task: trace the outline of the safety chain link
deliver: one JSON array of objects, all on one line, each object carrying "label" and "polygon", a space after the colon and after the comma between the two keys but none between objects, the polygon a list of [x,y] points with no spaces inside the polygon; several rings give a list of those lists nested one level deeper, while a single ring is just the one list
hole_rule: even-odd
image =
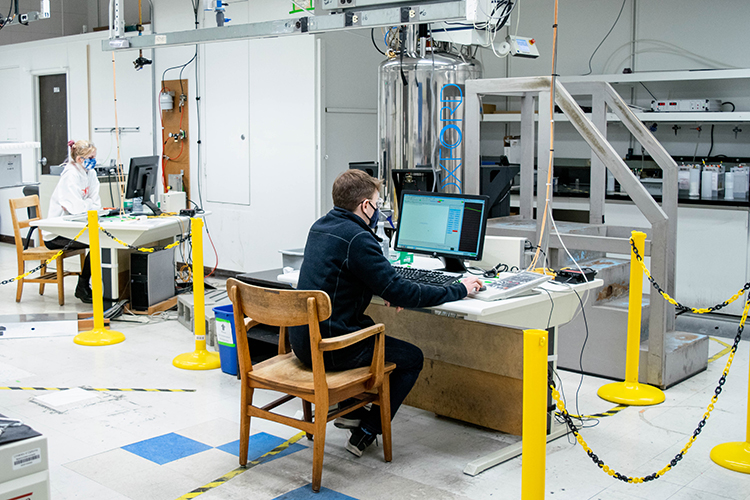
[{"label": "safety chain link", "polygon": [[631,248],[637,260],[641,266],[650,283],[665,300],[676,307],[680,311],[686,312],[689,311],[698,314],[704,314],[720,310],[736,300],[748,290],[750,290],[750,282],[745,283],[744,287],[727,300],[712,307],[704,308],[696,308],[686,306],[678,302],[663,290],[651,275],[637,249],[634,241],[631,237],[630,242]]},{"label": "safety chain link", "polygon": [[68,250],[71,245],[89,228],[87,224],[74,238],[55,254],[50,258],[46,260],[36,267],[31,270],[13,278],[8,279],[0,281],[0,285],[5,285],[26,277],[40,270],[44,267],[49,263],[55,260]]},{"label": "safety chain link", "polygon": [[128,244],[118,238],[106,230],[100,227],[100,231],[113,240],[122,245],[130,249],[142,252],[149,253],[157,252],[167,250],[175,247],[187,241],[192,237],[192,233],[188,234],[176,241],[170,244],[163,247],[146,248],[144,247],[136,247]]},{"label": "safety chain link", "polygon": [[[750,296],[745,303],[738,330],[724,369],[708,406],[691,437],[685,445],[666,466],[658,471],[643,477],[631,477],[623,474],[608,466],[594,453],[580,434],[578,429],[567,410],[552,379],[549,383],[552,396],[556,403],[559,413],[578,442],[595,464],[611,477],[625,482],[638,484],[655,480],[662,476],[672,469],[686,454],[702,431],[722,391],[742,335],[750,306]],[[631,244],[637,260],[641,263],[644,271],[653,285],[665,299],[683,310],[690,310],[699,314],[720,309],[733,301],[746,290],[750,288],[750,284],[746,284],[744,288],[727,301],[712,308],[698,309],[682,306],[666,294],[653,279],[643,263],[631,239]]]}]

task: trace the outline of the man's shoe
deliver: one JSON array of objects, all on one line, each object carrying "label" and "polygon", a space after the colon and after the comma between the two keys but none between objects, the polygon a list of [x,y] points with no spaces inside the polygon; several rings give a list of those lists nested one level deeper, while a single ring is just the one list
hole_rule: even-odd
[{"label": "man's shoe", "polygon": [[357,457],[361,457],[364,451],[376,438],[376,434],[372,434],[361,428],[351,429],[349,438],[346,445],[346,449]]},{"label": "man's shoe", "polygon": [[341,429],[354,429],[359,428],[362,419],[367,415],[368,411],[365,407],[355,410],[334,420],[334,426]]},{"label": "man's shoe", "polygon": [[92,290],[88,285],[78,284],[75,291],[75,297],[81,300],[83,303],[90,304],[93,302]]}]

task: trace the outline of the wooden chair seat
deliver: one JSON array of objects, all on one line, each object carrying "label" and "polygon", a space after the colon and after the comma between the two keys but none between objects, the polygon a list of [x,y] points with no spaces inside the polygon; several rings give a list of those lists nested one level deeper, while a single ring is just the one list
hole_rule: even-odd
[{"label": "wooden chair seat", "polygon": [[[389,375],[397,365],[384,362],[384,326],[380,324],[334,338],[322,339],[318,324],[331,316],[331,298],[324,292],[269,289],[253,286],[230,278],[227,282],[228,295],[233,304],[235,325],[241,325],[236,330],[236,341],[242,388],[239,463],[243,466],[247,465],[251,417],[258,417],[291,426],[306,431],[309,440],[314,437],[312,487],[315,492],[320,491],[325,442],[326,423],[370,403],[378,406],[382,429],[384,461],[390,462],[392,457],[390,394]],[[323,352],[338,350],[370,338],[374,339],[373,357],[369,366],[348,370],[326,372],[323,359]],[[257,365],[252,365],[246,331],[260,324],[280,327],[278,355]],[[308,325],[313,368],[306,367],[290,350],[287,334],[287,326]],[[303,400],[303,420],[272,411],[296,397]],[[285,393],[282,397],[261,407],[253,405],[254,390],[261,388]],[[329,406],[351,399],[356,401],[330,413]],[[312,404],[317,410],[313,417]]]},{"label": "wooden chair seat", "polygon": [[[10,200],[10,207],[17,253],[18,269],[18,275],[25,274],[25,261],[46,261],[53,257],[59,251],[45,248],[43,237],[39,236],[39,246],[25,249],[21,229],[30,228],[32,222],[40,219],[40,203],[37,195],[27,196],[27,197]],[[66,250],[56,260],[56,269],[54,273],[48,273],[45,264],[41,269],[40,275],[32,278],[21,278],[17,280],[17,287],[16,302],[20,302],[24,283],[39,283],[39,293],[43,296],[45,284],[58,284],[58,301],[60,306],[64,305],[64,292],[63,277],[73,275],[79,275],[79,272],[64,271],[63,259],[78,255],[83,269],[86,253],[85,249]],[[36,216],[25,220],[18,220],[17,209],[34,207]]]},{"label": "wooden chair seat", "polygon": [[[253,366],[253,371],[248,374],[249,379],[258,384],[265,386],[264,388],[292,393],[298,396],[302,394],[312,395],[314,391],[314,379],[313,370],[305,365],[292,353],[276,356]],[[369,366],[341,371],[325,371],[325,376],[329,391],[333,392],[345,390],[351,387],[359,385],[363,387],[372,377]],[[385,363],[384,371],[389,373],[397,366],[393,363]]]},{"label": "wooden chair seat", "polygon": [[[22,256],[23,260],[45,260],[50,258],[56,254],[59,250],[52,250],[45,247],[41,246],[37,247],[29,248],[24,250]],[[69,252],[83,253],[83,250],[74,250]]]}]

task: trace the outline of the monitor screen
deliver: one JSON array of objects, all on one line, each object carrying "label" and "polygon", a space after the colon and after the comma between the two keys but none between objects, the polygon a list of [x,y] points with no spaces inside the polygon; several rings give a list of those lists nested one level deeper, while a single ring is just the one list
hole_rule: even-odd
[{"label": "monitor screen", "polygon": [[488,206],[488,196],[408,191],[403,191],[401,197],[399,221],[395,245],[396,250],[430,255],[443,258],[446,263],[446,270],[455,271],[465,269],[462,260],[481,260],[486,230]]},{"label": "monitor screen", "polygon": [[131,158],[130,163],[125,198],[130,199],[140,197],[149,202],[154,192],[158,174],[159,156],[152,156],[150,157],[137,157]]}]

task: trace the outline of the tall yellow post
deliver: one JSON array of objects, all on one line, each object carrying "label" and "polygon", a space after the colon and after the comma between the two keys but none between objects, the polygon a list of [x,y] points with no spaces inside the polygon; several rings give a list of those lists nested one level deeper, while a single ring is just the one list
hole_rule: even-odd
[{"label": "tall yellow post", "polygon": [[203,226],[202,220],[197,218],[191,218],[191,229],[193,244],[193,265],[192,269],[193,283],[194,310],[195,350],[175,357],[172,363],[175,367],[192,370],[205,370],[220,368],[220,359],[218,353],[207,351],[205,337],[205,306],[204,283],[203,244],[202,232]]},{"label": "tall yellow post", "polygon": [[[641,406],[645,406],[659,404],[665,400],[665,395],[661,390],[652,386],[638,382],[641,325],[643,272],[640,264],[636,258],[635,252],[631,251],[629,295],[628,325],[626,351],[626,370],[624,382],[606,384],[598,389],[598,394],[601,398],[614,403]],[[644,256],[646,234],[638,231],[632,231],[631,236],[640,256]]]},{"label": "tall yellow post", "polygon": [[734,471],[750,474],[750,376],[749,374],[748,393],[748,400],[746,438],[746,442],[730,442],[721,444],[714,447],[711,451],[710,456],[713,461],[721,466]]},{"label": "tall yellow post", "polygon": [[95,346],[111,345],[125,341],[125,336],[120,332],[108,330],[104,327],[103,306],[103,290],[101,264],[101,256],[99,236],[98,214],[96,210],[90,210],[88,214],[89,252],[90,257],[93,303],[94,326],[92,330],[79,333],[74,339],[75,343],[80,345]]},{"label": "tall yellow post", "polygon": [[548,345],[548,332],[543,330],[524,330],[523,370],[523,411],[522,434],[522,499],[527,500],[544,499],[546,462],[547,373]]}]

